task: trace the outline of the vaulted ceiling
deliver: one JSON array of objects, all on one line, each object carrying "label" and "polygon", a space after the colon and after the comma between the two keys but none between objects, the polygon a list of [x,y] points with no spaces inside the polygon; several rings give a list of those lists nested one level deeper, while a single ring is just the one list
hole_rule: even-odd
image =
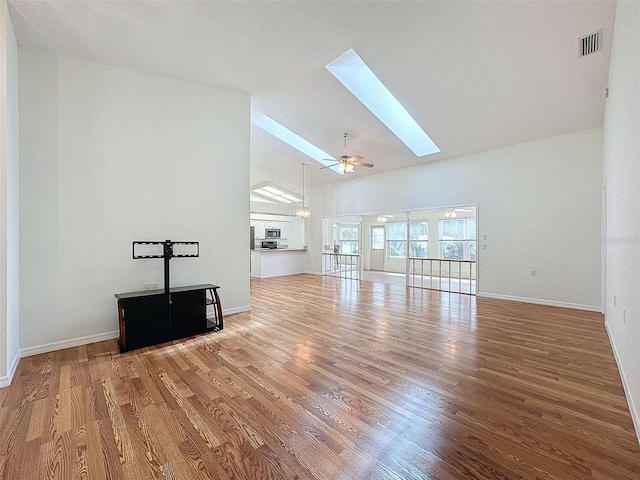
[{"label": "vaulted ceiling", "polygon": [[[251,185],[270,180],[294,191],[301,191],[301,163],[307,163],[307,187],[449,158],[602,125],[615,7],[612,1],[441,1],[254,1],[54,1],[10,0],[10,11],[19,45],[27,45],[109,65],[250,93],[253,113],[259,110],[335,157],[343,154],[342,132],[349,132],[348,154],[361,156],[375,168],[357,168],[354,174],[341,176],[327,169],[256,126],[251,129]],[[418,157],[331,75],[324,66],[352,47],[441,149],[441,153]],[[579,38],[602,29],[602,51],[580,58]]]}]

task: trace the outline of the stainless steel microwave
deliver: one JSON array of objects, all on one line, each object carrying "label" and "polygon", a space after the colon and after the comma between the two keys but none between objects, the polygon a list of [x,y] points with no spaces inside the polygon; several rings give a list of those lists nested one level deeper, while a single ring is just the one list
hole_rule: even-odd
[{"label": "stainless steel microwave", "polygon": [[265,238],[281,238],[281,230],[279,229],[266,229],[265,232]]}]

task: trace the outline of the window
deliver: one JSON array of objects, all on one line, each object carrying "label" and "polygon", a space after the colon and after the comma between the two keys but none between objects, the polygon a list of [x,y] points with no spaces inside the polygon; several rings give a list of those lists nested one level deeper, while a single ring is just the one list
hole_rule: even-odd
[{"label": "window", "polygon": [[426,221],[418,221],[414,222],[410,222],[410,257],[427,258],[427,250],[428,228]]},{"label": "window", "polygon": [[[388,222],[386,226],[387,230],[387,245],[390,258],[404,258],[406,255],[406,222]],[[428,231],[426,222],[419,221],[409,222],[410,233],[410,257],[427,258],[427,245]]]},{"label": "window", "polygon": [[337,237],[340,248],[340,254],[358,254],[358,249],[359,225],[337,225]]},{"label": "window", "polygon": [[440,258],[444,259],[461,260],[469,260],[476,261],[476,223],[475,218],[464,218],[462,219],[449,219],[439,220],[439,240]]},{"label": "window", "polygon": [[386,227],[387,245],[390,258],[404,258],[406,251],[406,222],[387,222]]}]

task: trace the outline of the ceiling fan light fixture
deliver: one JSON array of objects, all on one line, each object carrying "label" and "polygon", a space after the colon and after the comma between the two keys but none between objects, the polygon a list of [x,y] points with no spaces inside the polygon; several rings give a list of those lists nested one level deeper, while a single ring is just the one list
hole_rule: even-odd
[{"label": "ceiling fan light fixture", "polygon": [[445,217],[450,218],[454,218],[458,215],[456,213],[453,209],[449,209],[445,211]]},{"label": "ceiling fan light fixture", "polygon": [[380,222],[386,222],[387,220],[387,216],[385,215],[380,215],[377,217],[377,221]]},{"label": "ceiling fan light fixture", "polygon": [[[346,142],[349,135],[347,132],[343,133],[344,143],[344,148],[343,155],[338,158],[337,162],[320,168],[321,169],[330,168],[340,174],[353,173],[356,166],[361,167],[359,166],[370,168],[375,166],[370,163],[362,162],[363,157],[359,155],[351,156],[346,154]],[[328,158],[327,161],[331,161]]]}]

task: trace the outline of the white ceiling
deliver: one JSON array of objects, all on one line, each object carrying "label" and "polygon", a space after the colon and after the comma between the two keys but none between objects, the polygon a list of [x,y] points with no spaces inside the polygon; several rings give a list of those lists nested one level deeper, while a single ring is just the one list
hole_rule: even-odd
[{"label": "white ceiling", "polygon": [[[71,56],[143,72],[251,93],[253,113],[259,110],[336,157],[343,153],[342,132],[350,132],[347,152],[375,164],[373,169],[357,168],[354,174],[340,176],[329,170],[318,170],[320,165],[257,127],[251,127],[251,185],[270,180],[294,191],[301,191],[302,162],[314,164],[305,171],[308,187],[515,144],[602,125],[615,7],[615,1],[521,1],[515,2],[411,1],[273,1],[54,1],[10,0],[11,16],[19,45],[38,47]],[[418,158],[346,90],[323,66],[352,47],[440,147],[442,153]],[[579,59],[578,38],[603,28],[603,51]]]}]

